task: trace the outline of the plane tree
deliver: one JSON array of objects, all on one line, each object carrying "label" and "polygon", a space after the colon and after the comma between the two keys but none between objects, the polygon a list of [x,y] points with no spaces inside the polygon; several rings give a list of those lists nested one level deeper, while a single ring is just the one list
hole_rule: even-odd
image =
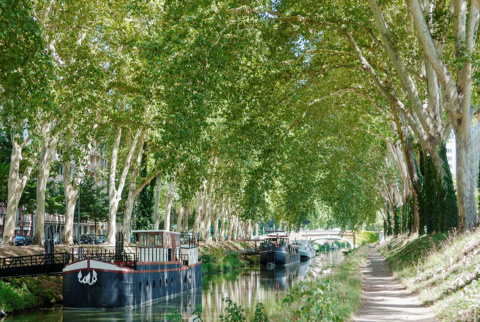
[{"label": "plane tree", "polygon": [[32,146],[39,132],[39,127],[42,123],[41,115],[52,108],[51,83],[53,78],[50,52],[45,50],[45,42],[43,38],[40,23],[34,18],[32,4],[27,1],[8,2],[1,3],[1,11],[0,24],[2,32],[0,39],[0,73],[0,112],[3,131],[9,134],[12,146],[8,179],[8,191],[7,210],[3,244],[13,244],[16,214],[23,190],[32,173],[36,161],[35,150]]},{"label": "plane tree", "polygon": [[410,29],[404,27],[406,11],[404,6],[390,6],[388,13],[393,22],[388,26],[382,22],[381,16],[375,14],[370,7],[375,3],[358,3],[354,1],[324,3],[312,10],[313,6],[309,0],[296,2],[282,1],[272,3],[268,9],[273,18],[279,21],[284,33],[288,33],[291,38],[302,43],[299,52],[312,66],[317,63],[326,65],[333,69],[349,69],[362,76],[356,84],[347,83],[342,90],[356,93],[360,97],[368,98],[372,104],[383,110],[386,117],[393,120],[404,155],[408,175],[412,182],[413,192],[417,198],[421,197],[420,175],[416,166],[417,162],[412,145],[412,139],[419,143],[423,151],[431,155],[441,183],[449,180],[440,153],[440,149],[449,132],[449,126],[443,117],[443,108],[440,97],[441,92],[436,84],[437,76],[425,61],[420,49],[413,40],[415,36]]}]

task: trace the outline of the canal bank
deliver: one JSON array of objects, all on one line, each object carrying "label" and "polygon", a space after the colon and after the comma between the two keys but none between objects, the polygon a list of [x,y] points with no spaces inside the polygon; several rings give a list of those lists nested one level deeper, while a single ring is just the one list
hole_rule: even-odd
[{"label": "canal bank", "polygon": [[[0,280],[0,310],[4,312],[8,315],[13,315],[29,311],[46,309],[62,305],[63,301],[63,297],[62,276],[51,275],[53,276],[23,277]],[[250,242],[224,241],[226,242],[206,242],[200,243],[199,252],[204,263],[203,274],[211,274],[234,269],[244,268],[256,263],[254,258],[249,258],[242,254],[237,254],[234,252],[247,248],[254,247],[254,243]],[[15,246],[2,246],[0,248],[0,258],[41,254],[44,252],[44,247],[34,245],[21,247]],[[70,252],[69,247],[61,245],[56,245],[56,252]],[[89,248],[95,248],[105,249],[108,247],[100,246],[86,246]]]},{"label": "canal bank", "polygon": [[[342,317],[345,313],[336,313],[331,310],[343,310],[343,306],[350,306],[350,302],[343,303],[331,303],[327,304],[328,312],[319,311],[318,306],[324,306],[329,299],[341,298],[345,292],[353,293],[350,288],[345,288],[345,284],[350,284],[361,289],[361,285],[355,285],[352,272],[356,264],[352,266],[353,258],[362,252],[356,251],[342,264],[334,267],[329,267],[342,258],[342,252],[324,254],[316,258],[323,261],[321,267],[316,263],[301,262],[297,267],[285,269],[266,270],[259,267],[249,268],[242,270],[233,270],[204,275],[202,288],[194,292],[190,292],[148,305],[130,310],[116,310],[107,312],[109,319],[126,321],[149,320],[167,321],[173,307],[184,319],[192,316],[195,312],[197,306],[202,305],[203,309],[202,318],[206,321],[218,321],[221,314],[227,314],[229,305],[225,298],[232,302],[231,307],[236,306],[235,314],[245,314],[245,321],[251,320],[259,303],[263,313],[270,320],[287,321],[295,317],[307,317],[307,313],[314,317],[320,314],[335,314]],[[9,317],[10,321],[56,321],[60,320],[77,321],[103,319],[98,313],[64,310],[60,309],[50,310],[43,309],[35,312]],[[226,253],[233,251],[233,247],[243,247],[248,245],[229,244],[222,247],[218,243],[217,247],[210,245],[202,247],[202,254],[215,254],[221,251],[227,259]],[[240,261],[249,262],[243,255],[239,255]],[[216,267],[226,268],[226,261]],[[329,272],[328,276],[324,276],[325,272]],[[339,290],[344,293],[335,294]],[[321,298],[321,294],[328,295]]]}]

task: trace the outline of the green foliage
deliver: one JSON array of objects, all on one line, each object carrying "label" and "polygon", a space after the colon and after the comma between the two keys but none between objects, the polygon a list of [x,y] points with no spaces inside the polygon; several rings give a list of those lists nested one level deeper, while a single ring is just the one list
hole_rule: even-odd
[{"label": "green foliage", "polygon": [[193,320],[193,322],[203,322],[203,319],[201,318],[202,314],[202,305],[197,305],[192,313],[193,316],[195,316]]},{"label": "green foliage", "polygon": [[45,212],[52,214],[65,214],[65,200],[63,183],[56,183],[52,181],[47,182],[45,201]]},{"label": "green foliage", "polygon": [[240,261],[238,257],[238,254],[234,253],[230,253],[226,255],[223,261],[224,261],[224,265],[225,265],[230,268],[235,268],[240,266]]},{"label": "green foliage", "polygon": [[451,174],[446,156],[446,148],[442,147],[439,153],[444,162],[443,173],[446,175],[440,179],[440,172],[435,170],[431,158],[428,154],[423,154],[421,166],[423,176],[422,189],[422,201],[419,205],[420,221],[420,233],[446,232],[458,226],[458,208]]},{"label": "green foliage", "polygon": [[374,244],[375,244],[379,242],[379,234],[378,232],[370,231],[355,231],[355,240],[357,245]]},{"label": "green foliage", "polygon": [[400,212],[400,208],[395,205],[393,211],[393,215],[394,221],[393,219],[394,225],[394,235],[398,235],[401,231],[402,220],[401,219]]},{"label": "green foliage", "polygon": [[315,248],[320,252],[329,252],[330,248],[330,247],[329,243],[326,242],[322,245],[316,244],[314,245],[319,245]]},{"label": "green foliage", "polygon": [[253,320],[255,322],[267,322],[268,320],[268,318],[265,312],[264,307],[262,303],[258,303],[255,308],[255,310]]},{"label": "green foliage", "polygon": [[458,227],[458,209],[457,200],[453,183],[452,175],[448,163],[445,144],[442,144],[440,151],[440,155],[444,163],[443,166],[443,172],[446,174],[442,181],[438,174],[435,187],[436,193],[435,222],[436,231],[441,232],[447,232]]},{"label": "green foliage", "polygon": [[[226,254],[225,253],[223,248],[208,248],[205,253],[200,256],[202,260],[202,272],[205,274],[214,273],[219,271],[234,270],[247,266],[248,262],[240,259],[237,253],[230,252]],[[242,246],[239,245],[241,249]],[[248,247],[243,247],[244,249]]]},{"label": "green foliage", "polygon": [[216,271],[216,268],[213,263],[212,259],[213,255],[211,254],[202,254],[200,257],[200,258],[202,262],[202,274],[214,272]]},{"label": "green foliage", "polygon": [[0,203],[7,204],[8,198],[8,183],[7,185],[8,180],[10,165],[10,157],[12,150],[12,144],[9,137],[3,130],[0,134],[0,184],[0,199]]},{"label": "green foliage", "polygon": [[362,288],[362,277],[359,266],[366,261],[368,250],[366,246],[351,252],[345,260],[340,264],[332,268],[332,272],[327,277],[312,279],[302,282],[290,291],[286,296],[276,313],[271,316],[270,320],[288,321],[292,320],[309,321],[345,321],[353,314],[360,303]]},{"label": "green foliage", "polygon": [[41,303],[38,300],[27,287],[25,283],[17,283],[13,284],[0,280],[0,309],[1,309],[7,312],[19,311],[35,307]]},{"label": "green foliage", "polygon": [[135,216],[135,222],[134,229],[151,229],[153,225],[153,217],[154,195],[154,191],[156,180],[152,180],[149,185],[146,186],[140,193],[138,197],[138,207]]},{"label": "green foliage", "polygon": [[409,233],[411,230],[413,223],[414,212],[415,204],[415,199],[411,195],[410,198],[409,196],[401,209],[402,223],[402,232],[405,233]]},{"label": "green foliage", "polygon": [[97,181],[95,177],[91,176],[87,176],[82,182],[80,188],[80,213],[82,218],[87,218],[90,220],[97,222],[102,222],[107,220],[108,216],[108,203],[107,190],[105,186],[100,183],[103,181]]},{"label": "green foliage", "polygon": [[220,321],[229,322],[242,322],[246,321],[245,309],[238,305],[229,298],[227,297],[223,299],[227,304],[227,307],[225,308],[226,314],[221,314],[220,317]]},{"label": "green foliage", "polygon": [[181,322],[183,321],[183,317],[182,316],[179,312],[178,309],[172,308],[170,308],[170,311],[166,318],[167,321],[177,322]]}]

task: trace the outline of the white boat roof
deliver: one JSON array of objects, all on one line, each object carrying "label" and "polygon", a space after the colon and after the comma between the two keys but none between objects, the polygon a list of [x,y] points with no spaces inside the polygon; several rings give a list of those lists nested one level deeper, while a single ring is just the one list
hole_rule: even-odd
[{"label": "white boat roof", "polygon": [[158,232],[167,233],[181,235],[180,233],[176,232],[169,231],[163,230],[133,230],[132,233],[160,233]]}]

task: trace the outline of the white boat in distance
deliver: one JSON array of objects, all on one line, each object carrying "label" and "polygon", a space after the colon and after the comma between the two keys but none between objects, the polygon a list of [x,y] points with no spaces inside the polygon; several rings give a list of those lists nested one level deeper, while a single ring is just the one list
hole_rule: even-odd
[{"label": "white boat in distance", "polygon": [[314,249],[310,240],[296,240],[292,243],[298,245],[298,249],[300,254],[301,260],[304,261],[315,257],[316,255],[316,250]]}]

